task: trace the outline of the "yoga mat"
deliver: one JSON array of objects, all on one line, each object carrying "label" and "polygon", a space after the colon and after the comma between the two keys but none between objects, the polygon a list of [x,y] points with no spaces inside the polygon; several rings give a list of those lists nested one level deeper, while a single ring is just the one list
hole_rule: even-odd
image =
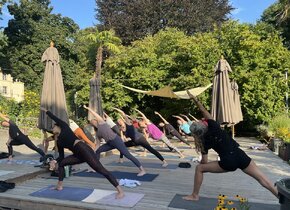
[{"label": "yoga mat", "polygon": [[[173,155],[161,155],[163,156],[165,160],[170,159],[178,160],[182,162],[184,162],[184,160],[186,160],[191,161],[193,157],[191,155],[190,157],[186,156],[185,158],[179,158],[178,154],[177,156]],[[150,153],[149,155],[147,152],[147,156],[143,157],[144,156],[140,156],[137,158],[156,158],[156,156]]]},{"label": "yoga mat", "polygon": [[55,186],[49,186],[30,194],[31,196],[38,197],[50,198],[63,200],[78,201],[89,203],[93,203],[107,205],[125,207],[133,208],[144,196],[144,194],[134,193],[125,192],[125,197],[121,199],[115,199],[116,192],[114,191],[105,190],[97,189],[90,189],[74,187],[66,187],[61,191],[59,191],[52,189]]},{"label": "yoga mat", "polygon": [[[142,162],[142,166],[145,168],[150,168],[167,169],[174,169],[178,168],[178,165],[176,164],[168,164],[168,166],[166,167],[162,167],[162,162],[157,163],[151,162]],[[133,167],[137,167],[130,161],[126,161],[122,163],[114,162],[112,162],[105,165],[112,166],[120,166]]]},{"label": "yoga mat", "polygon": [[[147,181],[149,182],[154,180],[158,175],[159,174],[148,174],[148,173],[143,176],[137,176],[137,173],[126,172],[118,171],[111,171],[111,172],[116,179],[129,179],[141,181]],[[73,174],[74,176],[85,177],[92,177],[101,178],[105,178],[104,176],[96,172],[89,172],[86,170],[84,171],[78,172]]]},{"label": "yoga mat", "polygon": [[6,175],[14,172],[15,171],[10,171],[0,170],[0,176]]},{"label": "yoga mat", "polygon": [[[172,200],[171,201],[168,207],[174,208],[178,208],[188,210],[206,210],[213,209],[217,206],[218,200],[217,198],[212,198],[200,197],[200,201],[187,201],[182,199],[183,195],[176,194]],[[280,210],[280,205],[278,204],[271,204],[257,203],[249,202],[250,208],[252,210]],[[228,205],[229,209],[235,207],[239,209],[238,201],[234,200],[233,199],[234,204],[232,205]]]},{"label": "yoga mat", "polygon": [[72,187],[64,187],[63,190],[59,191],[54,189],[55,185],[51,185],[35,192],[30,194],[32,196],[38,197],[51,198],[63,200],[80,201],[81,201],[86,198],[94,191],[93,189],[89,189]]},{"label": "yoga mat", "polygon": [[25,165],[36,165],[41,163],[37,160],[15,160],[9,161],[6,159],[2,159],[1,161],[0,159],[0,163],[12,164]]}]

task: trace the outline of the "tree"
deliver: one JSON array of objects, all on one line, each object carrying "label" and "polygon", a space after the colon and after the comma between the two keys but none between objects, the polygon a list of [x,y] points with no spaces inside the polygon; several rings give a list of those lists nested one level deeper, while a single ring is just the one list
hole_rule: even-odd
[{"label": "tree", "polygon": [[[98,93],[102,92],[100,91],[101,85],[101,72],[102,68],[103,60],[104,49],[106,49],[108,54],[109,53],[118,53],[119,51],[118,45],[120,44],[121,40],[117,37],[115,35],[114,31],[110,30],[111,31],[103,31],[99,32],[97,29],[94,33],[89,33],[86,37],[90,42],[90,46],[95,49],[96,49],[95,72],[94,76],[91,81],[95,83],[97,85],[90,87],[93,88],[97,88],[96,92]],[[102,110],[96,110],[99,108],[95,107],[91,107],[92,109],[100,114],[102,114]],[[101,99],[101,97],[97,103],[98,105],[99,103],[99,107],[102,107]]]},{"label": "tree", "polygon": [[[213,69],[222,54],[226,57],[234,72],[229,76],[238,83],[244,117],[244,125],[248,128],[263,122],[268,122],[271,118],[285,109],[284,99],[286,88],[284,76],[284,71],[290,64],[290,53],[283,45],[282,39],[274,28],[262,23],[255,26],[229,21],[214,29],[213,32],[197,33],[193,36],[188,36],[180,30],[168,28],[144,39],[133,42],[131,46],[121,48],[121,52],[117,55],[106,60],[103,82],[103,94],[106,107],[117,106],[126,109],[133,107],[139,107],[148,112],[149,116],[156,110],[162,110],[163,116],[188,112],[198,113],[195,107],[191,102],[184,100],[174,100],[147,96],[120,89],[118,83],[145,90],[154,90],[169,85],[177,91],[198,86],[204,86],[212,82],[214,75]],[[211,91],[209,90],[199,96],[208,109],[210,108]]]},{"label": "tree", "polygon": [[227,16],[233,8],[229,4],[229,0],[183,0],[179,1],[173,0],[166,0],[160,1],[152,0],[133,0],[135,1],[127,0],[96,0],[97,7],[96,8],[96,17],[103,28],[107,30],[113,28],[118,36],[122,39],[123,43],[127,45],[131,43],[132,41],[144,38],[147,35],[151,35],[156,33],[161,29],[167,27],[175,27],[186,32],[186,34],[193,34],[196,32],[212,30],[214,24],[219,24],[227,20]]},{"label": "tree", "polygon": [[7,56],[9,59],[9,65],[6,67],[15,79],[18,79],[25,83],[25,86],[30,89],[39,91],[42,84],[42,77],[44,70],[44,66],[41,62],[41,56],[44,51],[49,45],[50,41],[53,40],[60,54],[61,59],[60,63],[64,79],[65,89],[69,89],[75,85],[79,71],[77,64],[78,60],[77,49],[74,48],[74,38],[75,34],[78,30],[78,26],[69,18],[59,15],[51,14],[52,8],[49,0],[20,0],[19,3],[15,3],[8,5],[8,9],[13,18],[8,23],[8,27],[5,28],[4,32],[8,38]]},{"label": "tree", "polygon": [[284,42],[285,46],[290,47],[290,18],[288,12],[289,8],[290,5],[289,0],[281,0],[276,2],[266,9],[263,13],[261,18],[261,22],[263,22],[267,23],[273,27],[281,33],[282,37],[284,37]]}]

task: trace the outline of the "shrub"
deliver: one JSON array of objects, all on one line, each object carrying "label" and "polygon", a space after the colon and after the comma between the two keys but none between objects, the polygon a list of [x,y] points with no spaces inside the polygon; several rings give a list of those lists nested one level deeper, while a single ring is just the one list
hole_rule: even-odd
[{"label": "shrub", "polygon": [[282,139],[285,143],[290,143],[290,118],[285,114],[280,114],[272,119],[269,123],[269,131],[273,132],[275,137]]}]

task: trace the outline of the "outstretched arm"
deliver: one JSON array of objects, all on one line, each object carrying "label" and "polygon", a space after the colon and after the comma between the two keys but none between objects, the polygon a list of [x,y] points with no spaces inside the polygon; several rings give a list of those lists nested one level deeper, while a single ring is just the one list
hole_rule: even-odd
[{"label": "outstretched arm", "polygon": [[182,122],[186,122],[185,121],[182,117],[175,115],[171,115],[174,117],[182,121]]},{"label": "outstretched arm", "polygon": [[89,111],[96,119],[99,123],[104,123],[105,122],[101,116],[95,112],[90,108],[84,105],[83,107]]},{"label": "outstretched arm", "polygon": [[211,115],[199,101],[196,96],[192,95],[187,89],[187,93],[192,100],[193,98],[193,100],[202,113],[205,119],[213,119],[213,117]]},{"label": "outstretched arm", "polygon": [[122,110],[117,108],[112,108],[115,110],[119,112],[123,118],[126,123],[126,124],[131,125],[131,122],[128,117]]},{"label": "outstretched arm", "polygon": [[189,116],[183,115],[185,114],[181,114],[179,115],[183,117],[188,121],[192,121],[187,117]]},{"label": "outstretched arm", "polygon": [[6,116],[4,114],[0,113],[0,118],[4,119],[5,121],[9,122],[10,119]]},{"label": "outstretched arm", "polygon": [[68,124],[64,122],[64,121],[57,117],[52,113],[46,109],[42,107],[40,108],[42,112],[43,111],[54,121],[61,127],[65,126],[66,125]]},{"label": "outstretched arm", "polygon": [[162,121],[166,124],[169,124],[168,121],[164,118],[163,117],[159,112],[155,111],[154,113],[160,117]]},{"label": "outstretched arm", "polygon": [[197,122],[198,120],[198,119],[194,117],[194,116],[189,113],[189,116],[192,117],[193,120]]},{"label": "outstretched arm", "polygon": [[135,109],[142,117],[148,124],[150,121],[144,114],[145,113],[143,113],[137,109]]}]

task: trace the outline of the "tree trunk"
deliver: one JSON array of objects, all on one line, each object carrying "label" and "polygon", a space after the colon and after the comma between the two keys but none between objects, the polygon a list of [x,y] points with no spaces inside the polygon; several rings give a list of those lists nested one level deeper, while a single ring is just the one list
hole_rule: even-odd
[{"label": "tree trunk", "polygon": [[96,71],[96,77],[100,79],[101,75],[102,61],[103,52],[103,48],[101,45],[98,49],[96,57],[96,68],[95,73]]}]

